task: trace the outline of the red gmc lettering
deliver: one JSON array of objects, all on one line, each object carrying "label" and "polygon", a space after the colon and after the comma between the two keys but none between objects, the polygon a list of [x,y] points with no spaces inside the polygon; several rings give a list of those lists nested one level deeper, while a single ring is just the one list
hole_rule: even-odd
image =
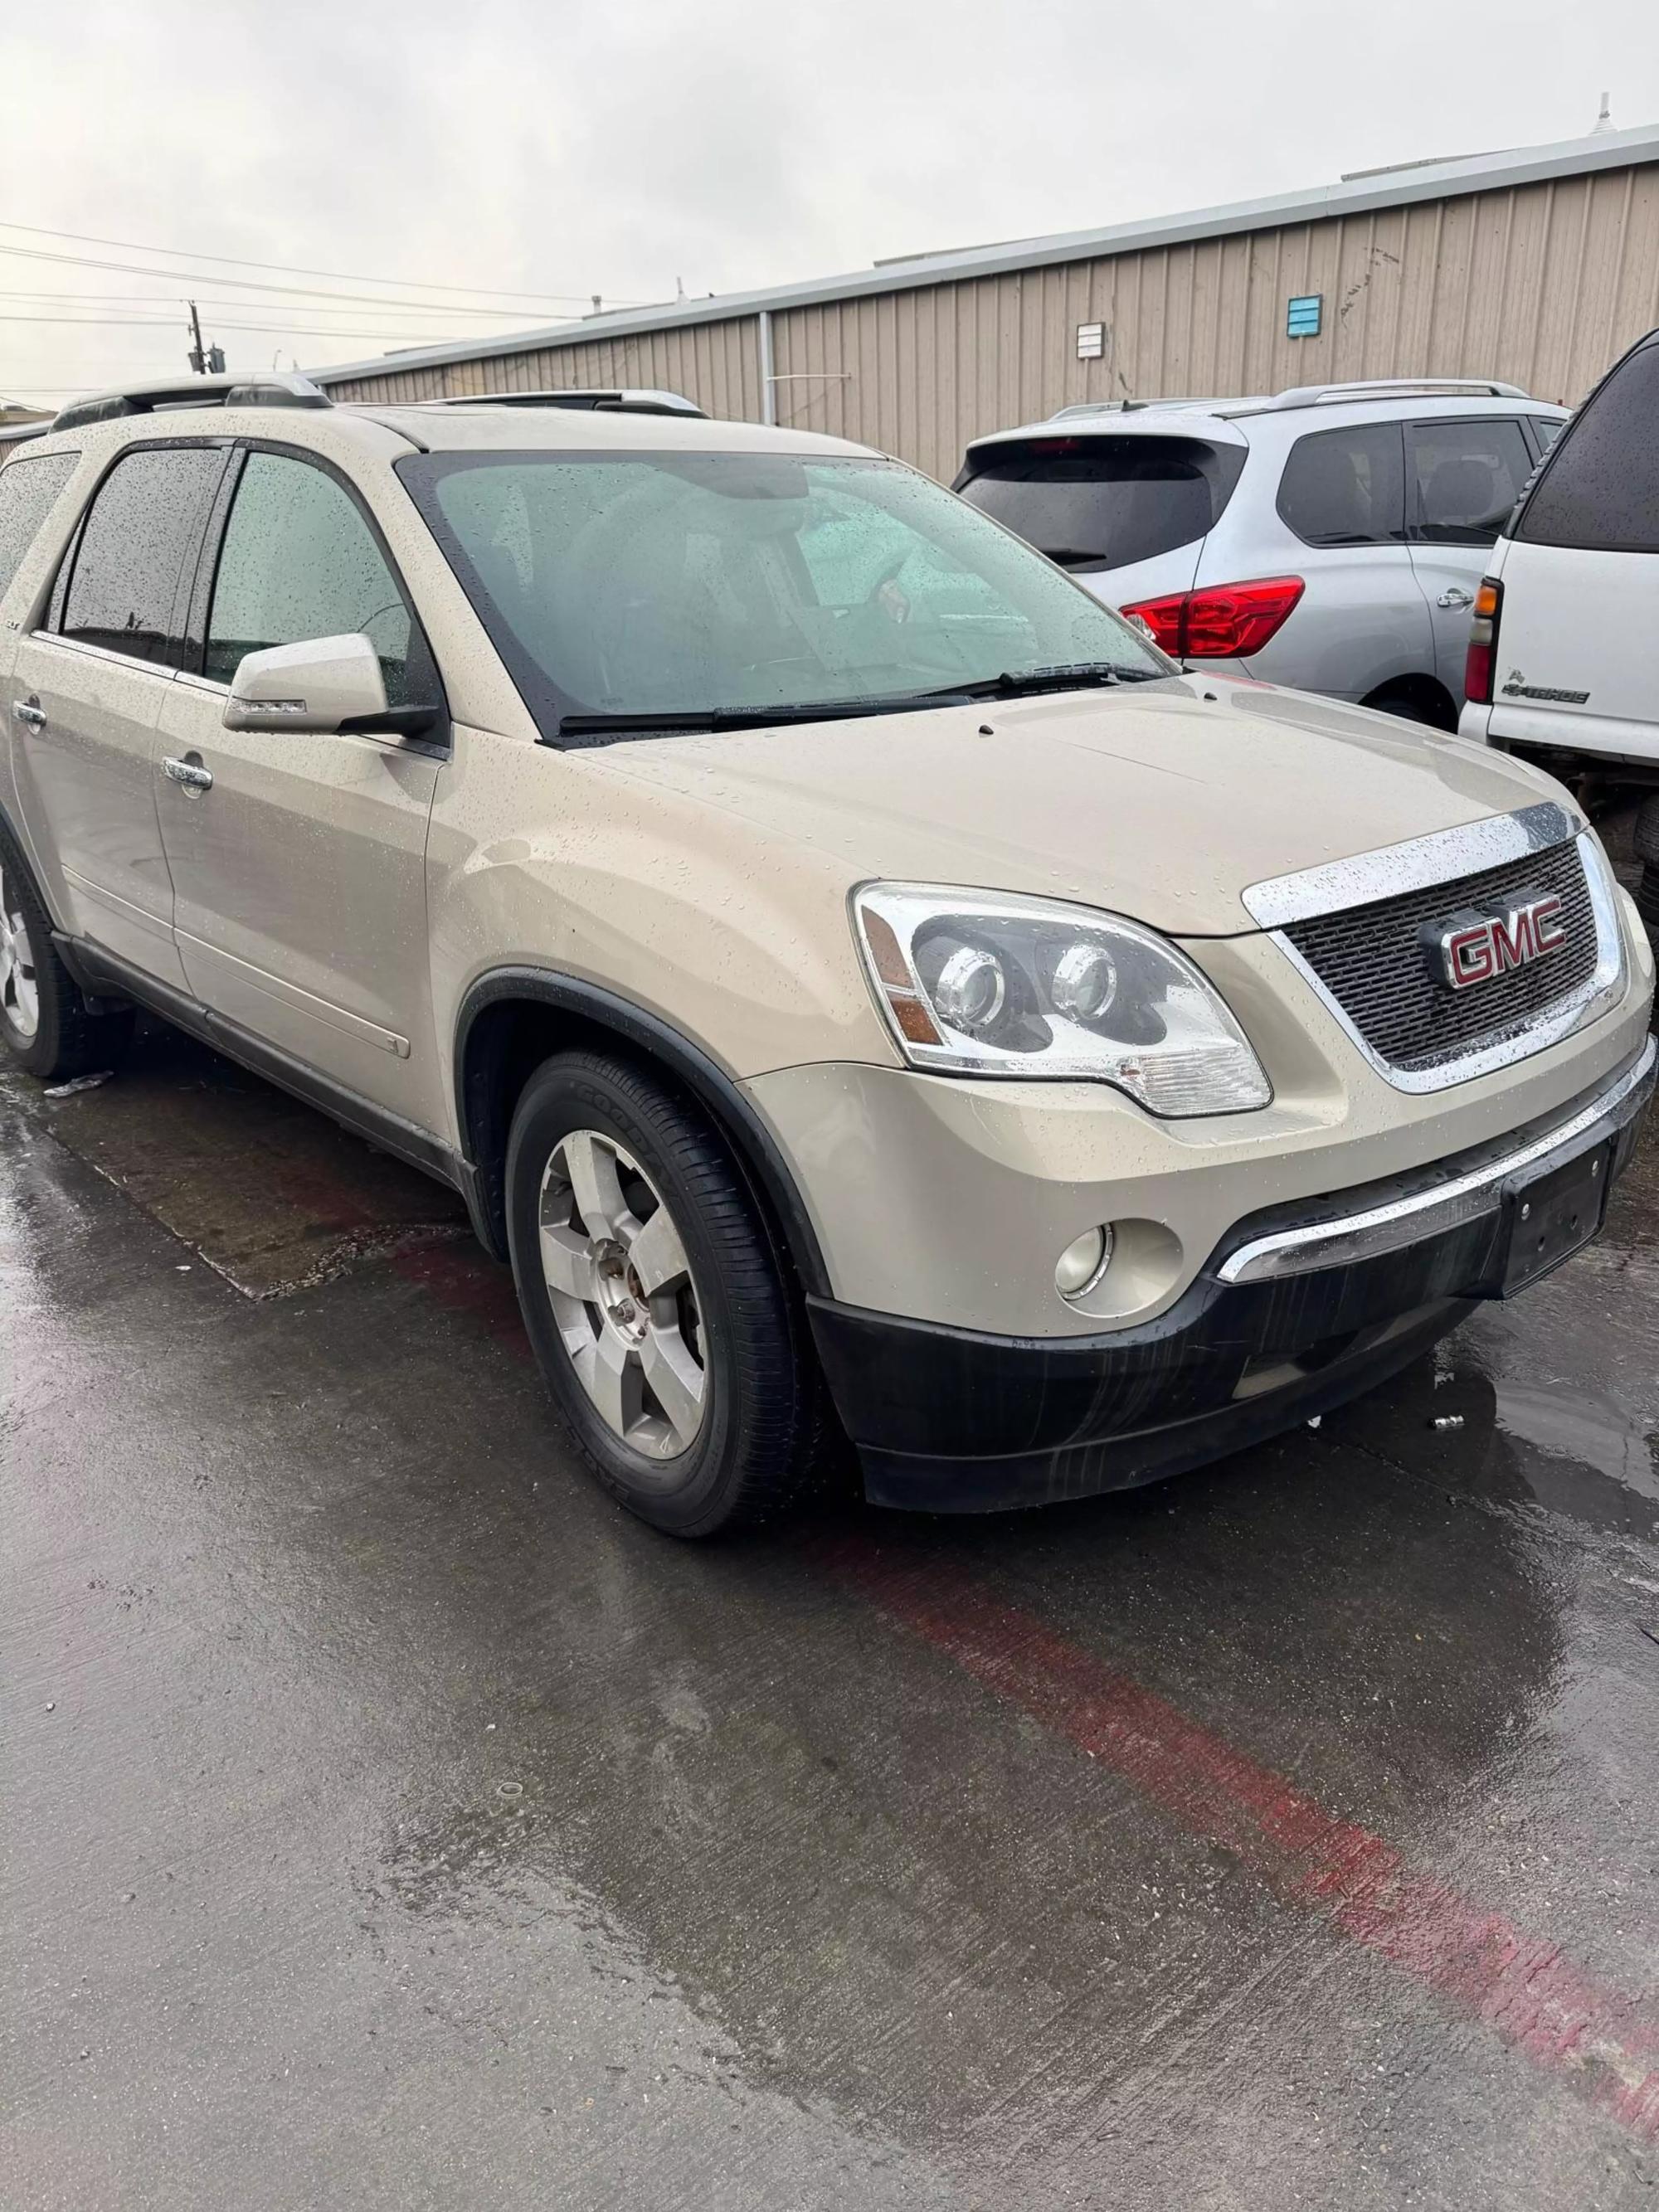
[{"label": "red gmc lettering", "polygon": [[1453,988],[1462,989],[1527,965],[1564,945],[1566,933],[1559,896],[1552,895],[1449,933],[1442,942],[1446,975]]},{"label": "red gmc lettering", "polygon": [[1446,941],[1445,954],[1448,978],[1454,988],[1462,988],[1490,979],[1496,971],[1491,923],[1484,923],[1454,933]]}]

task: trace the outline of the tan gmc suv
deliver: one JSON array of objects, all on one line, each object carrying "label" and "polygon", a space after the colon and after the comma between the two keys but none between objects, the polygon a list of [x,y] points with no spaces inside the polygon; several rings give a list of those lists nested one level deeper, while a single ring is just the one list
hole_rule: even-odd
[{"label": "tan gmc suv", "polygon": [[1531,766],[1389,718],[1242,681],[1188,677],[1029,546],[911,469],[836,441],[668,415],[330,404],[306,383],[207,381],[82,403],[1,471],[0,1024],[15,1058],[42,1077],[109,1063],[138,1006],[162,1014],[464,1192],[489,1249],[512,1262],[534,1348],[569,1429],[599,1480],[635,1513],[684,1536],[765,1513],[802,1488],[839,1421],[878,1502],[963,1510],[1074,1497],[1188,1468],[1333,1407],[1413,1358],[1482,1299],[1518,1291],[1595,1234],[1653,1085],[1652,960],[1632,908],[1566,793]]}]

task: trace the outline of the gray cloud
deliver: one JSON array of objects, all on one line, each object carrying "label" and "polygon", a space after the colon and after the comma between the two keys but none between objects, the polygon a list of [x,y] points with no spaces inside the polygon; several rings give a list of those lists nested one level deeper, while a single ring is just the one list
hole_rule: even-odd
[{"label": "gray cloud", "polygon": [[[1298,0],[1161,9],[1073,0],[1018,8],[982,0],[847,0],[794,9],[762,0],[502,0],[210,6],[186,0],[80,0],[76,7],[0,31],[0,80],[27,127],[0,141],[0,209],[19,222],[390,276],[635,300],[777,282],[866,264],[876,257],[1100,223],[1316,184],[1353,167],[1577,135],[1607,85],[1621,125],[1659,118],[1659,29],[1650,0],[1589,0],[1566,32],[1559,6],[1512,4],[1479,31],[1454,25],[1439,0],[1402,0],[1386,11]],[[181,319],[165,329],[74,329],[0,319],[0,390],[90,385],[183,367],[182,283],[0,256],[0,289],[157,295],[156,307],[0,298],[0,315],[149,312]],[[197,292],[234,367],[350,359],[398,344],[545,319],[533,307],[497,322],[342,307],[334,312],[201,284]],[[232,331],[230,323],[287,324],[289,331]],[[0,241],[48,248],[53,242],[0,230]]]}]

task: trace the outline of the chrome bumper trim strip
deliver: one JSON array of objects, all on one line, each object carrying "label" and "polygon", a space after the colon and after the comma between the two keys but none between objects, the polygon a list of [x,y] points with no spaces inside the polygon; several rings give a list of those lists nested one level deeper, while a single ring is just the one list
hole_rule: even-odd
[{"label": "chrome bumper trim strip", "polygon": [[1400,1248],[1498,1210],[1504,1182],[1525,1168],[1546,1168],[1554,1154],[1569,1155],[1582,1139],[1654,1082],[1659,1039],[1650,1038],[1638,1061],[1597,1097],[1554,1129],[1465,1175],[1364,1212],[1253,1239],[1231,1253],[1216,1272],[1228,1284],[1278,1279],[1329,1267],[1350,1265]]}]

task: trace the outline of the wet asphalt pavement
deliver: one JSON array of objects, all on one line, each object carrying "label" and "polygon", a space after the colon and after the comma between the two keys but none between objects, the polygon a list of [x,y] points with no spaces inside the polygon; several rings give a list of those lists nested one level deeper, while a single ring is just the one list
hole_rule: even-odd
[{"label": "wet asphalt pavement", "polygon": [[1651,1129],[1601,1245],[1372,1398],[1212,1471],[1124,1498],[995,1522],[903,1521],[841,1501],[793,1528],[719,1547],[683,1548],[627,1521],[574,1471],[526,1354],[506,1277],[468,1243],[451,1199],[185,1042],[152,1036],[118,1081],[55,1102],[22,1078],[0,1080],[0,1863],[6,1996],[0,2011],[0,2203],[33,2208],[595,2207],[1135,2209],[1659,2207],[1659,1129]]}]

